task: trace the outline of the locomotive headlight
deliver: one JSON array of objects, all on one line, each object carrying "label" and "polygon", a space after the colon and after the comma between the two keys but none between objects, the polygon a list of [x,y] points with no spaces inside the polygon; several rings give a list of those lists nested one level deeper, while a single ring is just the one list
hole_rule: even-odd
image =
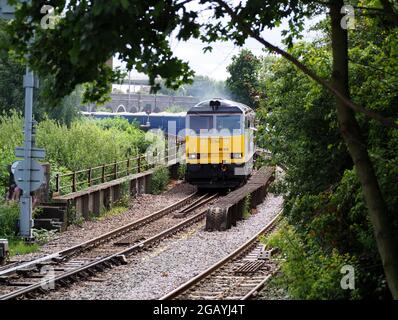
[{"label": "locomotive headlight", "polygon": [[188,156],[189,159],[197,159],[198,157],[199,156],[195,153],[189,153]]},{"label": "locomotive headlight", "polygon": [[241,154],[243,153],[232,153],[231,156],[231,158],[236,159],[241,159],[243,155]]}]

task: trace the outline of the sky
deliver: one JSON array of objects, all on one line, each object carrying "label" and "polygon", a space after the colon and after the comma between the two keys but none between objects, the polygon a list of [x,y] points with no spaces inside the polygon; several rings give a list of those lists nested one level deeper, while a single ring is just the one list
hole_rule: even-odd
[{"label": "sky", "polygon": [[[225,80],[229,75],[226,68],[231,62],[233,56],[239,53],[240,50],[244,48],[249,49],[254,55],[265,55],[262,44],[253,39],[248,39],[243,47],[234,46],[233,41],[225,42],[218,42],[214,43],[212,52],[203,53],[203,48],[207,45],[196,39],[191,39],[185,42],[178,41],[173,34],[170,41],[171,49],[177,57],[189,63],[190,67],[194,70],[196,75],[202,75],[207,76],[216,80]],[[287,23],[285,20],[280,27],[270,30],[266,30],[262,33],[263,37],[273,45],[282,46],[281,30],[287,29]],[[139,79],[146,78],[144,74],[139,74],[135,71],[132,71],[131,76],[132,79]],[[316,37],[315,33],[306,31],[303,36],[308,40]],[[318,17],[306,22],[307,29],[321,19]],[[114,58],[114,66],[121,66],[123,69],[123,63]]]}]

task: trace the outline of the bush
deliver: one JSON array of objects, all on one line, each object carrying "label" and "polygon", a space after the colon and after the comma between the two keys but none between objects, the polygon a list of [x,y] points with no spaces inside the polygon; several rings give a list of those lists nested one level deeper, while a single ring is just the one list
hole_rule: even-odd
[{"label": "bush", "polygon": [[250,217],[251,213],[251,205],[250,207],[251,201],[251,196],[249,193],[244,199],[243,209],[243,213],[242,215],[244,219],[248,219]]},{"label": "bush", "polygon": [[43,245],[50,241],[57,231],[55,230],[37,229],[33,229],[32,231],[34,239],[35,239],[35,243],[39,245]]},{"label": "bush", "polygon": [[177,176],[178,174],[178,179],[183,180],[185,179],[186,168],[186,164],[185,163],[181,163],[178,165],[178,169]]},{"label": "bush", "polygon": [[15,238],[17,229],[17,223],[19,219],[19,206],[17,202],[12,202],[8,204],[6,203],[0,204],[0,238],[6,238],[11,239]]},{"label": "bush", "polygon": [[0,115],[0,178],[0,196],[3,200],[5,196],[5,188],[8,184],[9,175],[8,170],[8,165],[10,165],[16,160],[15,155],[15,146],[22,146],[23,142],[23,132],[22,134],[23,123],[22,119],[19,113],[15,112],[10,115],[11,116]]},{"label": "bush", "polygon": [[[359,298],[357,290],[343,290],[340,285],[340,281],[344,275],[340,271],[342,266],[347,265],[352,265],[357,272],[357,263],[356,258],[346,254],[339,254],[337,250],[332,249],[327,252],[320,250],[318,246],[312,242],[309,237],[303,241],[292,226],[283,221],[280,225],[279,229],[267,239],[262,239],[268,246],[281,249],[281,266],[282,276],[278,278],[279,285],[287,288],[290,297],[294,299],[355,299]],[[359,276],[356,271],[355,278],[357,280]]]},{"label": "bush", "polygon": [[59,166],[63,166],[71,170],[78,170],[105,163],[109,163],[116,160],[135,156],[141,151],[139,146],[143,145],[144,137],[144,133],[133,126],[127,127],[128,129],[118,126],[120,119],[113,120],[107,119],[106,122],[111,123],[115,120],[115,125],[102,126],[102,120],[98,121],[83,119],[84,120],[72,122],[70,129],[51,120],[47,120],[40,123],[38,127],[37,140],[37,145],[46,148],[47,160],[54,160]]},{"label": "bush", "polygon": [[125,181],[127,182],[123,182],[120,186],[121,187],[120,192],[120,198],[112,205],[115,207],[121,207],[127,209],[129,206],[130,199],[129,188],[129,182]]},{"label": "bush", "polygon": [[151,188],[151,192],[154,194],[158,194],[165,190],[166,187],[169,182],[169,172],[168,168],[164,166],[159,166],[161,167],[156,168],[153,174],[152,173]]},{"label": "bush", "polygon": [[[37,125],[36,146],[46,148],[46,157],[45,161],[51,163],[51,172],[53,176],[58,172],[63,173],[78,170],[135,156],[145,150],[150,142],[144,139],[145,133],[133,125],[129,124],[126,119],[109,119],[101,120],[81,119],[73,122],[69,127],[60,124],[53,120],[44,120]],[[13,112],[10,116],[0,114],[0,183],[3,187],[7,186],[9,175],[7,166],[16,160],[14,153],[17,146],[22,146],[23,140],[22,128],[23,122],[21,115]],[[0,188],[0,197],[4,199],[4,188]]]}]

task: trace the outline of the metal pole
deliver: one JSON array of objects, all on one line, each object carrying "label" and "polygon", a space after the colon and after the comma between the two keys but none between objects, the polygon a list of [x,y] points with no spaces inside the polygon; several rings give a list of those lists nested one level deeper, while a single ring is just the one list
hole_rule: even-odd
[{"label": "metal pole", "polygon": [[129,72],[129,80],[128,95],[128,105],[127,110],[129,113],[130,108],[130,104],[131,90],[131,69]]},{"label": "metal pole", "polygon": [[27,190],[23,190],[22,196],[20,200],[20,220],[19,224],[20,230],[20,235],[25,238],[32,238],[32,229],[33,225],[32,214],[32,201],[30,184],[31,178],[31,148],[34,143],[32,133],[32,128],[33,118],[32,113],[34,81],[34,73],[26,66],[26,73],[24,77],[25,99],[25,109],[24,132],[24,165],[25,163],[24,172],[24,181],[27,181]]}]

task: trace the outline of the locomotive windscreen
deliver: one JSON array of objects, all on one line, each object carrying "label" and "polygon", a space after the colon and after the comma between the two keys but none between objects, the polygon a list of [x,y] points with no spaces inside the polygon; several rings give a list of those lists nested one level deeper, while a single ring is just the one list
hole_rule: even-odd
[{"label": "locomotive windscreen", "polygon": [[241,117],[238,115],[217,115],[216,118],[216,129],[219,131],[227,129],[230,130],[231,134],[241,134]]},{"label": "locomotive windscreen", "polygon": [[189,123],[190,129],[194,130],[198,135],[200,132],[200,130],[209,130],[213,128],[213,116],[190,116],[189,121]]}]

